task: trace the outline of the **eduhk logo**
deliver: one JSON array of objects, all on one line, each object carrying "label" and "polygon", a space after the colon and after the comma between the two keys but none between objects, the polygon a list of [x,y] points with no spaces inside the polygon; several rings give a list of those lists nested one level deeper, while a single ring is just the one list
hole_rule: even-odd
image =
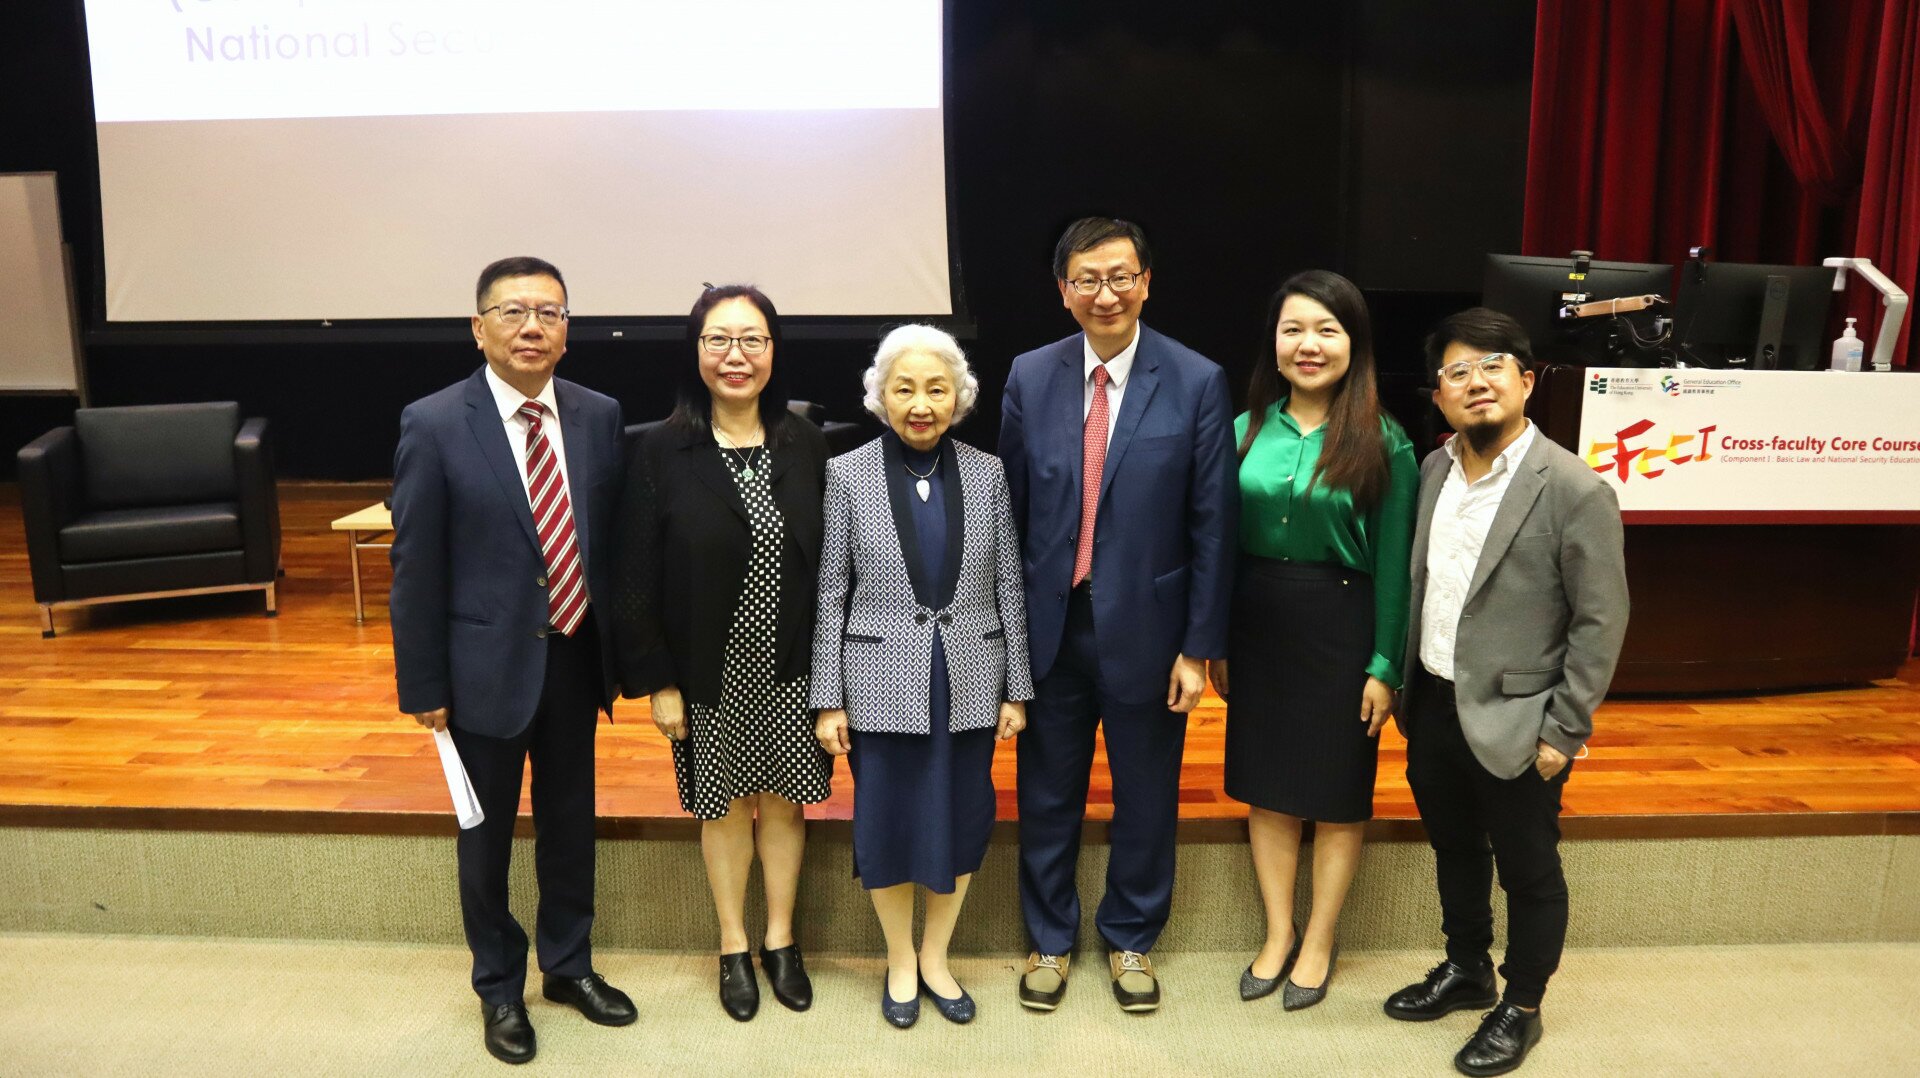
[{"label": "eduhk logo", "polygon": [[1591,377],[1588,388],[1590,393],[1597,395],[1606,395],[1609,384],[1609,379],[1596,371]]},{"label": "eduhk logo", "polygon": [[1613,441],[1592,441],[1584,459],[1596,472],[1609,473],[1619,482],[1626,483],[1634,476],[1653,480],[1675,467],[1713,461],[1711,436],[1717,429],[1717,424],[1705,426],[1688,433],[1667,433],[1665,446],[1660,445],[1657,434],[1650,442],[1636,442],[1651,432],[1655,423],[1650,419],[1643,419],[1617,430]]}]

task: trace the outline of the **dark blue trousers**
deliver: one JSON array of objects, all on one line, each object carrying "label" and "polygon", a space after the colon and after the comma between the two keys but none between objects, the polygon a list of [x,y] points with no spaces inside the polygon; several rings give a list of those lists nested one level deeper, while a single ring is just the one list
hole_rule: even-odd
[{"label": "dark blue trousers", "polygon": [[1111,948],[1149,952],[1168,920],[1174,879],[1179,782],[1187,717],[1167,710],[1163,700],[1146,703],[1113,700],[1099,673],[1098,642],[1088,586],[1081,586],[1071,595],[1060,653],[1029,706],[1029,724],[1018,740],[1017,766],[1020,849],[1020,894],[1025,921],[1034,949],[1047,955],[1072,952],[1081,918],[1076,869],[1097,732],[1103,726],[1114,800],[1106,890],[1095,914],[1096,929]]},{"label": "dark blue trousers", "polygon": [[521,1003],[526,972],[528,937],[508,907],[509,867],[525,763],[531,759],[536,878],[539,890],[535,940],[541,970],[573,979],[592,972],[590,938],[594,911],[595,837],[594,741],[598,714],[599,644],[591,614],[572,638],[550,634],[542,695],[531,724],[516,737],[501,740],[449,727],[485,817],[481,825],[458,832],[457,857],[463,926],[473,960],[472,986],[484,1004]]}]

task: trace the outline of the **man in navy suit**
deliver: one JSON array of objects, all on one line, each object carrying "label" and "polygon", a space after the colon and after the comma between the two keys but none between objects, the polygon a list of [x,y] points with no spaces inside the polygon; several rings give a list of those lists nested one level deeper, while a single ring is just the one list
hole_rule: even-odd
[{"label": "man in navy suit", "polygon": [[1115,998],[1126,1011],[1152,1011],[1160,1002],[1159,984],[1147,955],[1167,921],[1173,884],[1179,783],[1186,719],[1202,693],[1204,659],[1224,656],[1238,500],[1230,396],[1223,371],[1209,360],[1138,322],[1151,282],[1151,253],[1138,225],[1104,217],[1072,223],[1055,246],[1053,271],[1063,304],[1084,331],[1016,358],[1005,387],[1000,446],[1017,524],[1024,538],[1023,565],[1035,698],[1018,749],[1021,901],[1033,948],[1018,994],[1027,1008],[1052,1011],[1062,997],[1081,914],[1075,875],[1096,732],[1103,722],[1114,800],[1106,890],[1094,920],[1107,948]]},{"label": "man in navy suit", "polygon": [[533,1059],[537,1045],[523,1000],[528,939],[508,907],[508,870],[525,760],[531,758],[539,904],[536,938],[545,995],[604,1025],[627,1025],[637,1017],[631,1000],[592,970],[590,945],[594,882],[594,738],[598,712],[614,700],[610,641],[597,629],[593,601],[611,594],[613,500],[621,486],[622,411],[613,399],[551,376],[567,345],[567,292],[557,267],[521,256],[489,264],[479,277],[471,332],[487,363],[470,377],[405,408],[395,462],[391,614],[400,709],[428,728],[451,732],[486,818],[457,839],[460,905],[489,1052],[510,1064]]}]

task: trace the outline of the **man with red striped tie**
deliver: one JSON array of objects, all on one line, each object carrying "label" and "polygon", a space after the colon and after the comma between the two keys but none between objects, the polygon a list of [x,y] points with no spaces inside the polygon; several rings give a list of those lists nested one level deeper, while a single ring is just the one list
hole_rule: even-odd
[{"label": "man with red striped tie", "polygon": [[559,269],[539,259],[518,256],[490,264],[480,275],[471,332],[487,362],[470,377],[404,409],[395,461],[391,613],[400,709],[426,728],[450,730],[485,817],[457,838],[460,902],[489,1053],[510,1064],[532,1060],[537,1045],[523,1000],[528,938],[508,908],[508,870],[525,762],[531,760],[539,903],[535,939],[544,995],[603,1025],[626,1025],[637,1017],[632,1001],[593,971],[591,959],[594,877],[594,738],[598,713],[615,699],[610,641],[597,629],[594,601],[611,594],[613,504],[623,470],[621,409],[614,399],[551,376],[567,345],[567,291]]}]

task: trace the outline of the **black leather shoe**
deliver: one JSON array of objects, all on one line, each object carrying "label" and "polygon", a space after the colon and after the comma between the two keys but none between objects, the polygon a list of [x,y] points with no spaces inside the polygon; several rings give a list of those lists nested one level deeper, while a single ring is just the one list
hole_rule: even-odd
[{"label": "black leather shoe", "polygon": [[484,1021],[484,1044],[489,1053],[499,1060],[511,1064],[523,1064],[533,1059],[537,1051],[535,1034],[523,1004],[513,1003],[490,1005],[482,1003],[481,1007]]},{"label": "black leather shoe", "polygon": [[1454,1058],[1454,1065],[1461,1073],[1480,1078],[1508,1073],[1520,1067],[1530,1050],[1543,1036],[1543,1023],[1538,1009],[1528,1012],[1511,1003],[1501,1002],[1483,1018],[1477,1031]]},{"label": "black leather shoe", "polygon": [[965,1024],[971,1022],[977,1013],[974,999],[962,988],[959,998],[950,999],[939,995],[921,978],[920,988],[933,1002],[935,1007],[944,1018],[956,1024]]},{"label": "black leather shoe", "polygon": [[744,951],[719,956],[719,997],[724,1010],[735,1020],[743,1022],[751,1020],[757,1012],[760,1000],[758,986],[749,952]]},{"label": "black leather shoe", "polygon": [[796,944],[776,949],[768,949],[763,946],[760,952],[762,965],[776,999],[784,1006],[796,1012],[806,1011],[813,1001],[812,985],[804,967],[801,954]]},{"label": "black leather shoe", "polygon": [[1498,1001],[1492,967],[1475,969],[1447,960],[1433,967],[1422,982],[1402,988],[1387,999],[1383,1009],[1388,1016],[1402,1021],[1431,1021],[1459,1009],[1492,1007]]},{"label": "black leather shoe", "polygon": [[633,1023],[637,1017],[637,1009],[625,993],[609,984],[596,972],[578,978],[566,978],[547,974],[543,980],[543,995],[548,1000],[572,1006],[592,1022],[606,1026],[623,1026]]},{"label": "black leather shoe", "polygon": [[906,1002],[898,1002],[891,999],[888,974],[883,971],[882,980],[881,1012],[885,1020],[895,1028],[906,1029],[915,1024],[919,1015],[919,996],[917,992],[912,999]]}]

